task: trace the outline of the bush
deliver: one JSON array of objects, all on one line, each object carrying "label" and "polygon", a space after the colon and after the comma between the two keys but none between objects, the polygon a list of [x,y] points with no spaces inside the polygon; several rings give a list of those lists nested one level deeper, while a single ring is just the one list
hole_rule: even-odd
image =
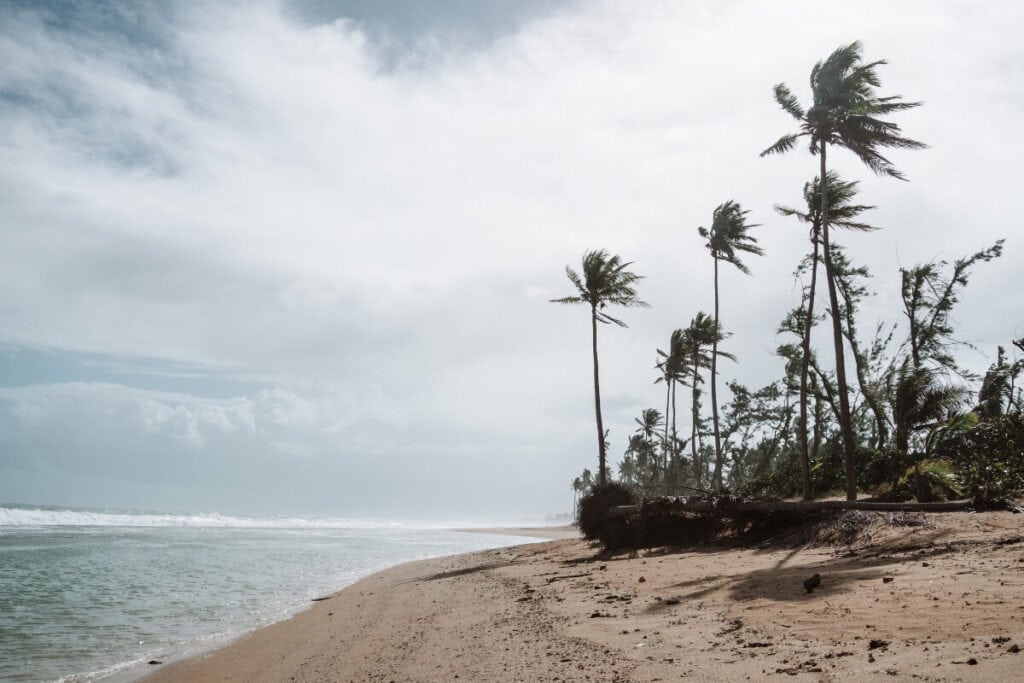
[{"label": "bush", "polygon": [[629,505],[635,503],[635,498],[631,489],[623,484],[616,482],[595,485],[581,499],[579,504],[578,525],[585,538],[592,540],[601,540],[608,545],[606,537],[615,534],[615,519],[610,522],[604,518],[610,508],[621,505]]},{"label": "bush", "polygon": [[980,501],[988,501],[1011,496],[1024,491],[1024,416],[1012,414],[981,422],[971,430],[949,435],[936,449],[936,455],[950,462],[959,476],[965,493]]}]

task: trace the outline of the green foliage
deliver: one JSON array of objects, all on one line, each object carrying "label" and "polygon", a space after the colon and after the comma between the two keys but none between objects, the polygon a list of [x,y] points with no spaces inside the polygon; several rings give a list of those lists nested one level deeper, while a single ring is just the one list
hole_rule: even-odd
[{"label": "green foliage", "polygon": [[960,488],[960,481],[953,467],[949,462],[942,460],[923,460],[907,468],[896,482],[896,492],[903,491],[913,495],[919,502],[928,502],[936,500],[961,498],[963,494]]},{"label": "green foliage", "polygon": [[951,352],[951,347],[964,343],[955,339],[950,313],[958,302],[961,291],[968,283],[971,267],[980,262],[988,262],[1001,256],[1004,240],[1000,239],[993,246],[957,260],[948,274],[944,271],[949,264],[945,261],[933,261],[907,269],[901,269],[901,293],[905,312],[910,326],[909,345],[913,365],[918,368],[926,361],[966,375],[956,362]]},{"label": "green foliage", "polygon": [[626,270],[632,262],[623,262],[619,255],[610,255],[604,250],[593,250],[584,254],[582,262],[582,277],[570,267],[566,266],[566,275],[577,290],[577,295],[551,300],[552,303],[573,304],[585,303],[591,305],[596,321],[607,324],[613,323],[621,327],[627,326],[624,322],[609,315],[603,311],[609,305],[628,307],[648,307],[647,303],[639,299],[634,284],[644,277]]},{"label": "green foliage", "polygon": [[788,449],[775,459],[770,469],[757,476],[747,479],[734,487],[738,494],[746,497],[789,498],[800,494],[802,487],[802,474],[798,450],[794,447]]},{"label": "green foliage", "polygon": [[[996,361],[985,374],[978,395],[978,402],[977,411],[981,417],[988,418],[996,417],[1006,412],[1021,411],[1020,389],[1016,387],[1016,381],[1024,369],[1024,358],[1017,359],[1011,362],[1007,360],[1004,347],[999,346]],[[1024,345],[1024,339],[1014,343]]]},{"label": "green foliage", "polygon": [[737,202],[730,200],[716,207],[713,213],[712,227],[708,229],[703,227],[698,228],[699,235],[707,240],[706,246],[714,258],[731,264],[745,274],[750,274],[749,270],[740,260],[738,252],[742,252],[763,255],[763,249],[757,245],[757,239],[748,234],[748,230],[759,226],[747,223],[746,217],[749,211],[743,210]]},{"label": "green foliage", "polygon": [[936,455],[952,464],[958,474],[964,494],[981,501],[988,501],[1014,495],[1024,491],[1024,416],[1013,414],[999,417],[980,423],[973,429],[951,434],[936,447]]},{"label": "green foliage", "polygon": [[608,510],[616,506],[633,504],[635,500],[634,494],[628,486],[618,482],[610,482],[594,485],[581,499],[579,504],[578,525],[585,538],[592,540],[600,540],[608,546],[607,537],[614,534],[618,526],[614,521],[610,522],[605,517]]},{"label": "green foliage", "polygon": [[923,149],[926,145],[902,136],[898,125],[879,117],[920,106],[918,102],[902,102],[900,96],[878,97],[875,89],[881,84],[876,69],[885,61],[861,62],[861,43],[857,41],[839,47],[826,59],[815,64],[810,75],[813,103],[810,108],[804,109],[786,85],[775,85],[775,98],[780,107],[800,124],[799,132],[782,136],[777,142],[762,152],[761,156],[788,152],[801,137],[807,137],[812,154],[821,153],[826,145],[838,145],[849,149],[876,174],[903,178],[902,174],[878,151],[882,148]]}]

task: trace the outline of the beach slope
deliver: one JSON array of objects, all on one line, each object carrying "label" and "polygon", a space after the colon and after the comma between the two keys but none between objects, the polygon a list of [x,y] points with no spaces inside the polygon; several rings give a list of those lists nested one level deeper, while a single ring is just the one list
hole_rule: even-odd
[{"label": "beach slope", "polygon": [[[786,543],[754,548],[712,547],[643,550],[604,558],[599,548],[581,540],[560,540],[411,563],[368,577],[286,621],[264,628],[213,654],[159,668],[147,681],[409,681],[760,680],[770,677],[782,680],[1018,680],[1024,659],[1017,645],[1024,647],[1024,539],[1021,516],[1008,513],[954,513],[896,521],[879,514],[839,543]],[[821,584],[808,593],[803,580],[819,573]]]}]

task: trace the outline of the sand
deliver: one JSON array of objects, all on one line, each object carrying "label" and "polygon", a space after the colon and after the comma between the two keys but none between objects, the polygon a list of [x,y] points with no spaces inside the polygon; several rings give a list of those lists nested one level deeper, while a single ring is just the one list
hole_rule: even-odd
[{"label": "sand", "polygon": [[[886,515],[870,514],[875,523],[849,543],[736,548],[653,549],[604,557],[597,546],[579,539],[558,540],[406,564],[368,577],[286,621],[264,628],[221,650],[199,658],[161,667],[147,681],[508,681],[831,680],[1010,681],[1024,678],[1024,622],[1024,516],[998,512],[933,514],[911,526],[892,525]],[[816,572],[822,584],[808,595],[802,581]]]}]

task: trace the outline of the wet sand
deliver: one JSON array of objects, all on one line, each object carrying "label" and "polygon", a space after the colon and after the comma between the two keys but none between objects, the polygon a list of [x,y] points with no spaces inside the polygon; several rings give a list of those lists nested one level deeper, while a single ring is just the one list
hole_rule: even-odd
[{"label": "wet sand", "polygon": [[[1024,516],[1001,512],[933,514],[916,526],[889,525],[882,514],[849,544],[739,548],[652,549],[606,557],[596,545],[575,538],[410,563],[370,576],[287,620],[257,631],[223,649],[195,659],[161,667],[147,681],[506,681],[829,680],[1019,681],[1024,660],[1024,598]],[[821,574],[821,586],[807,594],[802,581],[814,573]]]}]

